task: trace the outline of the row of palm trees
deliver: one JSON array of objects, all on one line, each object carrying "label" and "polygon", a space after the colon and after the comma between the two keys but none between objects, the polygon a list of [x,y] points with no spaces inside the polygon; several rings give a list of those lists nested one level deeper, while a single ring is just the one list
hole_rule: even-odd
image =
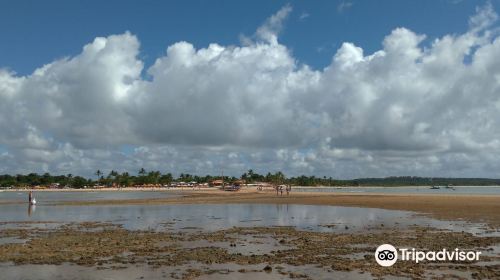
[{"label": "row of palm trees", "polygon": [[108,175],[104,177],[104,173],[100,170],[96,170],[95,174],[97,178],[96,182],[101,185],[112,185],[129,186],[141,184],[170,184],[173,180],[173,175],[170,173],[162,174],[158,171],[152,171],[148,172],[142,167],[138,172],[138,176],[131,175],[127,172],[120,173],[114,170],[110,171]]},{"label": "row of palm trees", "polygon": [[[209,175],[203,176],[193,175],[186,173],[182,173],[175,179],[171,173],[162,174],[160,171],[146,171],[143,167],[137,172],[137,176],[133,176],[126,172],[120,173],[114,170],[110,171],[108,175],[105,176],[103,172],[99,168],[95,173],[97,179],[96,182],[102,185],[116,185],[127,186],[139,184],[170,184],[173,182],[189,182],[208,183],[222,177]],[[266,175],[262,175],[255,173],[251,168],[239,178],[232,176],[224,176],[224,181],[227,182],[235,181],[241,179],[248,183],[259,182],[267,182],[277,184],[282,184],[287,182],[285,175],[280,171],[273,173],[269,173]]]}]

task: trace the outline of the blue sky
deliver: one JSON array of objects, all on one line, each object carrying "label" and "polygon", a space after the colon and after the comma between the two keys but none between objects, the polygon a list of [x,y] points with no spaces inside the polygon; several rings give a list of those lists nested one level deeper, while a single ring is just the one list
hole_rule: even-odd
[{"label": "blue sky", "polygon": [[[331,58],[343,42],[353,42],[369,53],[380,49],[382,39],[396,27],[405,27],[417,33],[426,34],[428,40],[448,34],[464,32],[468,26],[466,19],[485,1],[435,0],[337,1],[150,1],[111,0],[107,1],[56,1],[18,0],[0,2],[0,67],[6,67],[22,75],[29,74],[36,68],[48,62],[67,56],[72,56],[81,52],[81,48],[96,37],[122,33],[128,31],[137,36],[141,42],[140,55],[148,67],[158,57],[164,54],[166,47],[178,41],[187,41],[200,48],[214,42],[224,45],[239,44],[240,34],[252,35],[257,27],[269,16],[288,3],[293,6],[293,10],[280,37],[280,42],[288,47],[299,61],[315,68],[323,68],[331,62]],[[499,1],[491,1],[494,7],[498,7]]]},{"label": "blue sky", "polygon": [[218,174],[222,168],[226,174],[238,176],[249,169],[262,173],[281,171],[290,176],[303,174],[342,178],[398,176],[500,177],[500,85],[500,37],[499,18],[500,0],[484,1],[446,0],[436,1],[142,1],[26,1],[0,1],[0,163],[0,173],[45,172],[91,176],[97,170],[135,173],[141,168],[175,173]]}]

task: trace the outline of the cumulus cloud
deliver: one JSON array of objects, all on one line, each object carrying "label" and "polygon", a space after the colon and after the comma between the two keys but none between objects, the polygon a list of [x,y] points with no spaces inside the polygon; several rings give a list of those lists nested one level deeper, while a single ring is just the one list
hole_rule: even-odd
[{"label": "cumulus cloud", "polygon": [[382,49],[367,55],[361,47],[347,41],[339,48],[327,68],[316,70],[298,62],[287,47],[278,42],[278,35],[293,7],[286,5],[256,30],[256,38],[241,46],[225,46],[214,43],[199,49],[187,42],[174,43],[147,70],[138,56],[140,48],[139,38],[129,33],[98,38],[85,46],[79,55],[54,61],[35,70],[31,75],[21,76],[0,69],[0,158],[3,163],[0,173],[43,171],[89,175],[96,169],[134,172],[140,168],[199,174],[217,174],[223,168],[226,174],[238,175],[250,168],[262,172],[282,170],[289,175],[312,174],[344,178],[397,175],[466,176],[500,176],[500,162],[493,156],[500,151],[500,63],[500,40],[493,31],[497,15],[488,3],[469,19],[469,31],[433,39],[430,44],[423,45],[425,36],[402,27],[394,29],[382,42]]}]

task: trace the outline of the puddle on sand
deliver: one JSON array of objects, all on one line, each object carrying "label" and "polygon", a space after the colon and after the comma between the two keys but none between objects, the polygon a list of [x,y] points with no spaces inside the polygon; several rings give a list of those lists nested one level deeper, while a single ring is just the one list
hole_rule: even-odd
[{"label": "puddle on sand", "polygon": [[[210,269],[218,271],[211,274],[205,274],[196,279],[205,280],[246,280],[263,279],[268,280],[297,278],[298,279],[316,279],[320,280],[341,279],[349,280],[360,279],[374,279],[369,273],[361,273],[357,271],[346,272],[342,271],[334,271],[327,268],[310,265],[293,266],[284,264],[277,264],[270,266],[271,270],[263,270],[266,266],[265,264],[244,266],[233,264],[219,265],[211,266]],[[394,279],[407,279],[405,278],[391,278]]]},{"label": "puddle on sand", "polygon": [[[191,205],[104,205],[82,206],[65,206],[37,205],[36,210],[28,211],[26,205],[0,205],[0,211],[2,215],[0,222],[0,228],[12,228],[12,224],[8,225],[2,224],[2,221],[32,222],[49,221],[64,223],[77,222],[110,222],[123,225],[125,229],[136,230],[178,231],[198,229],[205,231],[213,231],[235,227],[264,226],[290,226],[303,230],[340,233],[359,232],[381,227],[388,228],[406,228],[413,225],[474,233],[485,233],[482,235],[500,235],[499,231],[484,232],[484,225],[467,223],[463,221],[441,221],[420,215],[416,216],[414,212],[369,208],[330,206],[306,205],[241,204],[217,204],[213,205],[193,204]],[[44,227],[40,224],[33,226]]]},{"label": "puddle on sand", "polygon": [[466,271],[462,271],[455,269],[452,270],[450,269],[446,270],[432,270],[427,272],[425,276],[426,278],[431,279],[471,279],[473,278],[471,274],[471,272]]},{"label": "puddle on sand", "polygon": [[21,243],[25,243],[29,240],[26,239],[23,239],[16,237],[0,237],[0,245],[5,244]]},{"label": "puddle on sand", "polygon": [[231,254],[239,254],[247,256],[254,255],[270,254],[275,251],[282,250],[287,250],[295,248],[294,246],[290,246],[278,241],[270,235],[262,235],[258,236],[246,235],[244,236],[236,234],[234,235],[226,235],[226,238],[230,238],[234,236],[234,241],[226,242],[228,241],[218,241],[198,240],[186,241],[164,242],[160,242],[158,245],[162,247],[175,246],[179,246],[183,248],[190,249],[208,247],[215,247],[224,249]]},{"label": "puddle on sand", "polygon": [[[13,266],[9,264],[0,264],[0,269],[4,278],[13,280],[32,279],[36,274],[36,279],[67,279],[82,280],[91,279],[98,280],[121,279],[183,279],[189,275],[189,279],[212,280],[247,280],[260,279],[264,280],[287,279],[293,278],[304,279],[316,279],[320,280],[333,279],[374,279],[369,273],[361,273],[357,271],[346,272],[342,271],[336,271],[326,268],[309,265],[297,266],[293,266],[282,264],[271,265],[271,270],[264,271],[266,264],[253,265],[221,264],[207,265],[195,263],[192,263],[180,266],[154,268],[147,266],[116,266],[112,268],[101,269],[68,264],[58,265],[29,265]],[[408,279],[402,278],[390,277],[384,279]],[[304,278],[305,275],[310,278]]]},{"label": "puddle on sand", "polygon": [[171,279],[167,271],[158,269],[152,269],[148,267],[137,267],[133,266],[127,267],[123,267],[117,266],[116,269],[100,269],[75,265],[66,264],[60,265],[28,265],[14,266],[6,264],[0,264],[0,269],[2,272],[2,277],[6,277],[4,279],[18,280],[25,279],[42,279],[51,280],[62,279],[85,280],[90,279],[99,280],[122,279]]}]

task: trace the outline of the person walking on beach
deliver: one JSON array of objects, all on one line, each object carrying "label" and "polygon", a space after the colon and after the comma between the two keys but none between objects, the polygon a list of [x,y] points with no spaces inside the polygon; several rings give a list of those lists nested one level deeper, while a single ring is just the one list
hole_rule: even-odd
[{"label": "person walking on beach", "polygon": [[279,196],[279,187],[277,184],[275,187],[277,196]]},{"label": "person walking on beach", "polygon": [[280,185],[279,187],[281,195],[282,197],[283,193],[283,185]]},{"label": "person walking on beach", "polygon": [[286,191],[287,195],[288,196],[291,190],[291,185],[287,185],[286,187]]}]

